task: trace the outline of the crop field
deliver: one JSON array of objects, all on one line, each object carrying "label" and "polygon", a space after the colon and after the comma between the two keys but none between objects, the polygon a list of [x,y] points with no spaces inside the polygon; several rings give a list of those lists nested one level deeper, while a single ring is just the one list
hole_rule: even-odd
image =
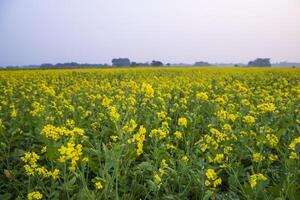
[{"label": "crop field", "polygon": [[141,199],[206,199],[246,199],[295,200],[300,198],[300,69],[244,68],[215,68],[143,68],[52,70],[28,70],[0,71],[0,199],[63,199],[118,199],[122,200]]}]

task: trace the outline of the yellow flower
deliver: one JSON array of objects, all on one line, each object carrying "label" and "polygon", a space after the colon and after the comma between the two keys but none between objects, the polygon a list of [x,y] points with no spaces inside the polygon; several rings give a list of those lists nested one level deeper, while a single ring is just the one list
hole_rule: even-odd
[{"label": "yellow flower", "polygon": [[180,126],[187,127],[187,119],[183,117],[182,117],[178,119],[178,125]]},{"label": "yellow flower", "polygon": [[168,167],[168,166],[167,162],[164,158],[161,162],[162,167],[164,168]]},{"label": "yellow flower", "polygon": [[222,162],[224,158],[224,154],[217,154],[213,161],[215,163],[221,163]]},{"label": "yellow flower", "polygon": [[208,145],[206,144],[202,144],[200,148],[201,151],[204,152],[208,149]]},{"label": "yellow flower", "polygon": [[291,143],[290,142],[289,149],[295,151],[295,149],[296,145],[300,144],[300,137],[295,138]]},{"label": "yellow flower", "polygon": [[215,101],[215,103],[222,105],[226,103],[226,100],[225,99],[221,97],[217,97],[214,101]]},{"label": "yellow flower", "polygon": [[128,142],[130,144],[134,142],[136,142],[137,147],[136,150],[137,156],[140,156],[143,152],[143,144],[146,139],[145,134],[146,136],[146,129],[142,126],[141,125],[137,133],[133,135],[133,138],[129,139]]},{"label": "yellow flower", "polygon": [[264,103],[262,104],[261,104],[257,106],[258,110],[259,110],[263,113],[272,112],[276,110],[276,108],[275,104],[271,103]]},{"label": "yellow flower", "polygon": [[270,161],[274,161],[278,160],[278,156],[273,154],[270,154],[268,157]]},{"label": "yellow flower", "polygon": [[266,138],[271,147],[276,147],[279,141],[279,139],[277,138],[278,137],[272,134],[268,134],[267,133]]},{"label": "yellow flower", "polygon": [[291,151],[290,156],[289,158],[294,160],[298,159],[297,153],[296,152],[292,152]]},{"label": "yellow flower", "polygon": [[84,157],[82,160],[82,162],[88,162],[89,160],[89,158],[88,157]]},{"label": "yellow flower", "polygon": [[252,157],[253,162],[259,162],[264,160],[266,158],[259,153],[254,153],[253,152]]},{"label": "yellow flower", "polygon": [[222,184],[222,179],[217,177],[217,176],[216,172],[212,169],[208,169],[206,173],[207,180],[205,180],[205,186],[207,186],[207,187],[211,185],[212,188],[216,188],[218,186]]},{"label": "yellow flower", "polygon": [[246,106],[249,106],[250,104],[249,100],[247,99],[242,99],[241,103]]},{"label": "yellow flower", "polygon": [[157,174],[155,174],[154,177],[154,181],[158,186],[161,182],[161,177]]},{"label": "yellow flower", "polygon": [[222,184],[222,180],[223,179],[220,178],[216,179],[213,183],[213,187],[215,188],[220,185]]},{"label": "yellow flower", "polygon": [[153,97],[154,93],[154,89],[153,88],[150,84],[144,83],[142,83],[141,92],[145,94],[146,95],[144,96],[148,98]]},{"label": "yellow flower", "polygon": [[130,119],[129,126],[130,124],[129,128],[129,132],[132,132],[137,126],[136,122],[134,121],[136,120]]},{"label": "yellow flower", "polygon": [[41,153],[45,153],[47,151],[47,147],[45,146],[43,146],[41,150]]},{"label": "yellow flower", "polygon": [[25,163],[24,168],[26,172],[27,175],[29,176],[34,175],[35,168],[37,168],[38,167],[37,162],[39,159],[40,158],[39,155],[34,152],[30,153],[32,152],[26,152],[22,158],[21,156],[21,160]]},{"label": "yellow flower", "polygon": [[82,146],[81,144],[77,144],[77,146],[74,142],[70,141],[69,141],[66,146],[64,145],[63,145],[57,150],[60,152],[60,156],[58,160],[58,161],[63,163],[69,160],[71,162],[71,166],[69,168],[70,171],[74,171],[76,169],[77,161],[79,161],[80,157],[82,154]]},{"label": "yellow flower", "polygon": [[174,134],[177,139],[181,139],[182,137],[182,133],[180,131],[176,131]]},{"label": "yellow flower", "polygon": [[152,131],[151,129],[150,136],[151,138],[155,137],[156,138],[162,139],[166,137],[167,137],[168,133],[169,133],[168,130],[157,129],[153,129]]},{"label": "yellow flower", "polygon": [[189,158],[187,156],[183,156],[181,159],[185,162],[189,161]]},{"label": "yellow flower", "polygon": [[99,190],[103,188],[103,186],[101,182],[100,181],[96,181],[98,182],[95,182],[95,186],[96,190]]},{"label": "yellow flower", "polygon": [[38,175],[45,177],[48,177],[52,174],[50,173],[49,173],[47,169],[44,167],[39,167],[34,170],[36,171]]},{"label": "yellow flower", "polygon": [[33,176],[34,174],[34,168],[33,168],[29,165],[24,165],[24,168],[26,172],[27,176]]},{"label": "yellow flower", "polygon": [[208,101],[208,97],[207,93],[203,92],[199,92],[201,93],[197,93],[196,96],[197,99],[203,101]]},{"label": "yellow flower", "polygon": [[266,181],[267,180],[267,176],[266,178],[263,174],[259,173],[258,174],[254,174],[250,176],[250,184],[252,188],[256,187],[257,183],[262,181]]},{"label": "yellow flower", "polygon": [[162,120],[163,120],[167,117],[167,113],[163,111],[162,112],[158,112],[156,113],[157,117],[161,119]]},{"label": "yellow flower", "polygon": [[223,129],[230,132],[231,130],[232,132],[232,127],[228,124],[224,124]]},{"label": "yellow flower", "polygon": [[33,117],[36,116],[43,111],[45,107],[39,103],[37,102],[33,102],[32,105],[33,109],[34,110],[30,111],[30,113]]},{"label": "yellow flower", "polygon": [[110,136],[111,140],[114,142],[116,142],[118,140],[118,136],[117,135],[114,135]]},{"label": "yellow flower", "polygon": [[231,154],[229,153],[233,150],[232,147],[228,146],[227,145],[224,149],[224,154],[229,155],[227,154]]},{"label": "yellow flower", "polygon": [[208,169],[206,173],[206,177],[211,180],[213,180],[217,179],[217,175],[215,171],[213,170],[215,169]]},{"label": "yellow flower", "polygon": [[220,121],[225,121],[223,120],[227,119],[228,114],[227,111],[223,110],[219,110],[219,112],[218,110],[216,114],[217,116]]},{"label": "yellow flower", "polygon": [[52,177],[55,181],[59,176],[60,170],[58,169],[54,169],[54,170],[51,174]]},{"label": "yellow flower", "polygon": [[118,122],[120,115],[117,111],[116,108],[117,107],[111,106],[108,107],[110,119],[114,122]]},{"label": "yellow flower", "polygon": [[236,120],[236,116],[233,114],[229,114],[228,117],[229,120],[233,122]]},{"label": "yellow flower", "polygon": [[75,124],[75,121],[71,119],[68,119],[66,122],[66,126],[70,128],[74,128]]},{"label": "yellow flower", "polygon": [[252,124],[255,123],[255,118],[252,116],[248,115],[243,117],[243,122],[248,124]]},{"label": "yellow flower", "polygon": [[39,192],[37,191],[33,191],[35,192],[32,192],[27,195],[28,199],[29,200],[38,200],[42,199],[43,195]]},{"label": "yellow flower", "polygon": [[166,144],[167,149],[169,150],[172,149],[170,150],[175,150],[177,148],[172,144]]},{"label": "yellow flower", "polygon": [[164,173],[165,172],[163,168],[159,168],[159,173],[161,177]]},{"label": "yellow flower", "polygon": [[11,117],[13,118],[16,118],[17,116],[17,111],[14,107],[11,113]]}]

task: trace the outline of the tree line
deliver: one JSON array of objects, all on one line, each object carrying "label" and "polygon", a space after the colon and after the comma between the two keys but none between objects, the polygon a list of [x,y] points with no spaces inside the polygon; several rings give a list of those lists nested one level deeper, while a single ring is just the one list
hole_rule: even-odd
[{"label": "tree line", "polygon": [[[112,59],[112,63],[111,65],[107,64],[100,64],[80,63],[74,62],[60,63],[54,64],[48,63],[44,63],[40,65],[29,65],[20,67],[18,66],[7,66],[6,69],[30,68],[51,69],[62,69],[74,68],[105,67],[126,67],[147,66],[151,66],[155,67],[164,66],[169,66],[173,65],[169,63],[164,64],[162,61],[156,60],[152,60],[152,62],[144,62],[146,63],[140,62],[130,61],[130,59],[128,58],[116,58]],[[243,67],[247,66],[256,67],[271,67],[271,63],[269,58],[258,58],[252,61],[249,61],[247,65],[243,65],[237,64],[233,65],[236,67]],[[203,61],[199,61],[194,63],[194,66],[213,66],[216,64],[211,64],[207,62]]]}]

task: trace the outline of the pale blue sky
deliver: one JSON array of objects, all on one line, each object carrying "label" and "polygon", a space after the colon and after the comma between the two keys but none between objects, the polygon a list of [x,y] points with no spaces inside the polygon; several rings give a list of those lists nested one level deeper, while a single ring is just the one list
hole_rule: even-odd
[{"label": "pale blue sky", "polygon": [[274,61],[300,61],[300,0],[0,0],[0,66],[11,65],[18,65],[65,62],[74,61],[84,63],[109,63],[113,57],[128,57],[132,60],[139,61],[149,61],[156,59],[166,62],[184,62],[193,63],[200,60],[212,62],[246,62],[257,57],[270,57]]}]

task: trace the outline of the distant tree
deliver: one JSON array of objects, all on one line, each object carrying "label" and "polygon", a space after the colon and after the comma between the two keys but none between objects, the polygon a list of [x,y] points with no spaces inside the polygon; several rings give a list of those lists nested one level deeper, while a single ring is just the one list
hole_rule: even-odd
[{"label": "distant tree", "polygon": [[54,68],[63,68],[65,66],[61,63],[58,63],[54,65]]},{"label": "distant tree", "polygon": [[172,64],[168,63],[167,62],[166,66],[170,66]]},{"label": "distant tree", "polygon": [[86,68],[91,67],[105,67],[110,65],[106,64],[98,64],[82,63],[71,62],[69,63],[58,63],[53,66],[53,68],[81,68],[88,67]]},{"label": "distant tree", "polygon": [[248,64],[248,66],[263,67],[271,67],[270,59],[268,58],[258,58],[253,61],[250,61]]},{"label": "distant tree", "polygon": [[156,61],[154,60],[151,62],[151,66],[163,66],[164,64],[160,61]]},{"label": "distant tree", "polygon": [[129,59],[127,58],[114,58],[116,59],[112,59],[112,65],[115,66],[119,67],[124,66],[130,66],[131,64]]},{"label": "distant tree", "polygon": [[6,66],[6,69],[19,69],[19,66]]},{"label": "distant tree", "polygon": [[239,67],[239,65],[237,64],[235,64],[234,67]]},{"label": "distant tree", "polygon": [[72,63],[69,63],[71,67],[80,67],[80,64],[79,64],[75,62],[70,62]]},{"label": "distant tree", "polygon": [[139,66],[149,66],[149,63],[141,63],[135,62],[131,62],[130,66],[134,67]]},{"label": "distant tree", "polygon": [[135,66],[139,66],[139,63],[135,62],[131,62],[130,66],[134,67]]},{"label": "distant tree", "polygon": [[200,61],[199,62],[195,62],[194,66],[211,66],[208,62]]},{"label": "distant tree", "polygon": [[40,67],[41,68],[53,68],[53,65],[49,63],[43,63],[45,64],[41,64]]},{"label": "distant tree", "polygon": [[296,66],[292,66],[292,68],[296,68]]}]

